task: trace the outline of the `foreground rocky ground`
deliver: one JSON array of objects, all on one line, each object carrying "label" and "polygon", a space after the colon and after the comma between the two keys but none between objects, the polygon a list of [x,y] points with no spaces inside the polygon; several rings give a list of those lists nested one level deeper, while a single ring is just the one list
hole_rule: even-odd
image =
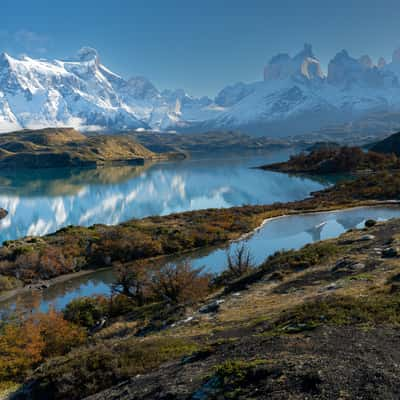
[{"label": "foreground rocky ground", "polygon": [[87,398],[92,400],[133,399],[183,399],[398,399],[400,395],[399,375],[400,371],[400,221],[394,220],[384,223],[370,223],[368,228],[349,231],[337,239],[311,244],[300,250],[276,254],[257,269],[229,284],[197,306],[180,310],[157,324],[149,317],[139,323],[135,315],[127,315],[110,322],[106,327],[95,334],[90,345],[74,350],[66,356],[51,360],[37,369],[13,399],[74,399]]}]

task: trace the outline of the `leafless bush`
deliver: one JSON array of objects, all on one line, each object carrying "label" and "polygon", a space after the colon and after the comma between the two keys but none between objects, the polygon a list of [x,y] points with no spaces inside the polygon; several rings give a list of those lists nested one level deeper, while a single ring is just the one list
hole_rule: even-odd
[{"label": "leafless bush", "polygon": [[247,246],[243,243],[235,249],[233,253],[227,252],[227,272],[232,278],[236,278],[241,276],[247,273],[255,267],[254,263],[253,258]]}]

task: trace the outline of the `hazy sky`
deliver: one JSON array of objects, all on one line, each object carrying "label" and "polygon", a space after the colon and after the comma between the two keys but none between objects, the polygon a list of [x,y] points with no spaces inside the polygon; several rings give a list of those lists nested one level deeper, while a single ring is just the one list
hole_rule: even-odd
[{"label": "hazy sky", "polygon": [[143,75],[149,78],[161,89],[183,87],[189,92],[198,95],[213,95],[225,85],[239,81],[252,81],[261,79],[263,67],[270,57],[279,52],[294,53],[302,47],[304,42],[312,42],[316,54],[325,66],[334,54],[344,48],[357,57],[368,52],[374,59],[382,55],[389,59],[394,48],[400,46],[400,0],[337,0],[333,1],[295,0],[147,0],[143,1],[127,0],[0,0],[0,50],[16,55],[24,53],[45,58],[63,58],[74,55],[81,46],[93,46],[99,51],[102,63],[125,77]]}]

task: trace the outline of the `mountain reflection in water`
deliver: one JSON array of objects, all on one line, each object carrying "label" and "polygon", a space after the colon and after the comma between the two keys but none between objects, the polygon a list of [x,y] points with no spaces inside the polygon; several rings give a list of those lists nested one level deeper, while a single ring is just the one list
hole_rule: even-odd
[{"label": "mountain reflection in water", "polygon": [[0,206],[8,210],[9,215],[0,222],[0,241],[8,240],[30,235],[42,235],[53,232],[67,225],[78,225],[89,226],[96,223],[115,224],[134,218],[214,207],[226,207],[248,204],[266,204],[278,201],[286,202],[307,197],[311,191],[322,189],[328,182],[249,168],[259,165],[286,159],[289,154],[285,151],[244,158],[226,158],[191,160],[153,164],[137,167],[130,166],[108,167],[93,169],[57,169],[22,172],[0,172]]}]

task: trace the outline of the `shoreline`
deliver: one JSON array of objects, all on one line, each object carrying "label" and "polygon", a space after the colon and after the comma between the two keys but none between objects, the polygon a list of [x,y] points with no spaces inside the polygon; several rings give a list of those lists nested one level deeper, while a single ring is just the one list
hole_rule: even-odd
[{"label": "shoreline", "polygon": [[[383,206],[400,206],[400,200],[383,200],[381,201],[369,201],[364,204],[344,207],[339,208],[335,207],[312,211],[313,210],[299,210],[263,219],[261,223],[254,229],[240,236],[236,239],[232,239],[213,247],[218,247],[221,245],[239,242],[252,236],[264,227],[268,222],[292,216],[329,213],[333,212],[346,211],[362,208],[373,208]],[[37,283],[5,292],[0,295],[0,304],[9,300],[21,294],[31,291],[39,291],[41,292],[57,284],[69,281],[75,278],[92,274],[98,272],[112,270],[114,266],[107,266],[109,267],[93,268],[89,269],[62,275],[48,280],[43,280]],[[207,247],[201,247],[192,249],[169,255],[163,255],[151,258],[146,261],[158,261],[172,257],[181,257],[189,253],[193,253],[200,250],[205,250]],[[282,212],[286,209],[282,208]]]},{"label": "shoreline", "polygon": [[322,210],[318,210],[314,211],[310,210],[294,211],[290,213],[275,216],[264,219],[260,225],[251,231],[242,235],[238,239],[234,239],[229,242],[238,242],[243,240],[251,236],[257,232],[265,226],[270,221],[287,217],[294,216],[314,214],[319,214],[351,210],[359,208],[371,208],[383,206],[400,206],[400,200],[383,200],[381,201],[368,201],[372,204],[363,204],[351,206],[340,208],[327,208]]},{"label": "shoreline", "polygon": [[63,283],[76,278],[84,276],[89,275],[95,272],[107,271],[113,268],[112,266],[108,267],[104,267],[95,269],[91,269],[83,270],[67,274],[61,275],[57,277],[46,280],[42,280],[35,284],[29,285],[19,288],[14,289],[0,294],[0,304],[9,300],[17,296],[26,292],[32,291],[36,291],[41,292],[47,289],[56,284]]}]

